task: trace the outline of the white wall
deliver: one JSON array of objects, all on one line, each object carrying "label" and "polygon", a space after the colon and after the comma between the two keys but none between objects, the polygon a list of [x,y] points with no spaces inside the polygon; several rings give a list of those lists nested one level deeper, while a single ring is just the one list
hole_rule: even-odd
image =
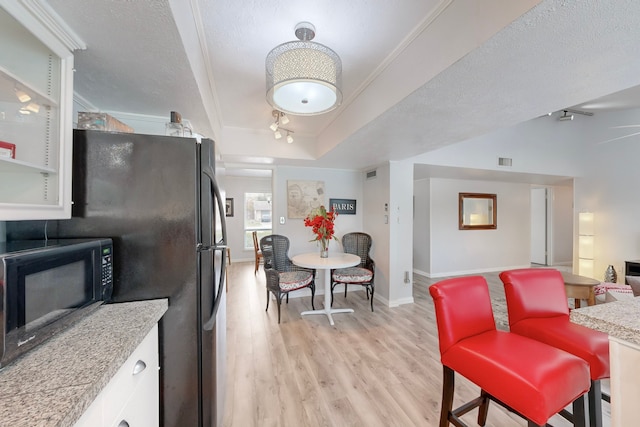
[{"label": "white wall", "polygon": [[[254,255],[253,248],[246,250],[244,247],[244,194],[249,192],[262,193],[272,193],[272,187],[271,178],[242,177],[226,175],[225,180],[225,187],[226,197],[234,199],[234,217],[226,217],[228,244],[231,250],[231,254],[232,262],[239,261],[254,261]],[[271,220],[276,220],[273,216]]]},{"label": "white wall", "polygon": [[551,257],[548,261],[550,265],[572,265],[573,259],[573,185],[555,186],[550,188],[551,216],[551,231],[553,238],[551,241]]},{"label": "white wall", "polygon": [[[324,181],[325,185],[325,203],[328,207],[329,198],[356,199],[356,215],[339,215],[335,222],[335,234],[339,239],[346,233],[356,231],[363,231],[363,192],[362,187],[363,173],[356,171],[329,169],[294,167],[287,167],[281,166],[274,170],[273,181],[273,211],[274,233],[285,235],[291,240],[290,256],[301,253],[319,251],[318,247],[316,242],[310,242],[313,237],[311,229],[304,226],[303,219],[290,219],[287,215],[287,180],[301,180]],[[329,250],[343,251],[340,243],[334,240],[329,244]],[[285,224],[279,224],[280,217],[285,217]]]},{"label": "white wall", "polygon": [[[595,279],[602,279],[606,268],[610,264],[614,265],[619,276],[623,276],[625,260],[640,259],[640,198],[634,196],[634,191],[640,181],[640,171],[637,160],[640,156],[640,135],[606,142],[609,139],[637,132],[640,124],[640,108],[606,113],[600,112],[591,117],[576,115],[573,121],[561,122],[552,117],[542,117],[477,138],[442,148],[413,158],[413,162],[428,164],[495,170],[507,170],[496,165],[497,156],[513,158],[511,171],[574,177],[573,206],[569,208],[569,190],[560,189],[555,202],[560,201],[559,215],[565,215],[568,209],[572,210],[573,220],[560,220],[554,224],[556,236],[571,227],[573,240],[573,265],[577,267],[577,213],[589,210],[595,214]],[[558,259],[553,262],[562,262],[566,248],[553,247]]]},{"label": "white wall", "polygon": [[[614,128],[618,126],[640,125],[640,108],[612,113],[596,114],[584,129],[584,137],[580,142],[583,148],[583,156],[586,171],[585,176],[575,181],[575,220],[576,225],[578,212],[589,211],[594,212],[595,244],[595,255],[594,278],[602,280],[607,266],[613,264],[618,274],[618,281],[623,283],[624,269],[624,261],[640,259],[640,199],[637,195],[637,188],[640,181],[640,169],[638,160],[640,156],[640,136],[624,138],[606,143],[600,143],[607,139],[602,134],[602,129],[614,129],[616,137],[638,132],[638,127],[624,128]],[[573,255],[577,256],[577,245]]]},{"label": "white wall", "polygon": [[363,227],[364,231],[372,236],[373,243],[371,255],[376,264],[375,281],[375,296],[389,305],[389,258],[390,250],[389,246],[390,232],[389,223],[390,211],[389,164],[375,168],[376,174],[375,178],[365,179],[363,184],[364,212]]},{"label": "white wall", "polygon": [[[526,184],[432,178],[430,182],[431,196],[431,222],[429,226],[431,231],[431,269],[427,272],[430,277],[441,277],[460,274],[468,274],[505,269],[526,267],[530,265],[530,186]],[[497,230],[458,230],[458,196],[461,192],[484,193],[495,193],[497,197]]]},{"label": "white wall", "polygon": [[431,248],[430,241],[431,239],[430,226],[431,221],[430,216],[430,180],[426,179],[422,179],[414,182],[414,209],[413,232],[413,271],[422,275],[428,275],[431,270]]},{"label": "white wall", "polygon": [[413,163],[408,161],[390,162],[390,177],[389,184],[390,188],[389,247],[389,305],[394,306],[413,302],[412,272],[413,244]]}]

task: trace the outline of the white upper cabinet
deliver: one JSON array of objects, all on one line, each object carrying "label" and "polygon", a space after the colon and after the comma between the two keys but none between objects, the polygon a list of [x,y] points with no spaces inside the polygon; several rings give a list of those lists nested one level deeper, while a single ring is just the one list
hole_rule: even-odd
[{"label": "white upper cabinet", "polygon": [[[0,220],[61,219],[71,217],[72,98],[73,94],[73,49],[83,48],[82,42],[65,32],[66,27],[45,3],[32,0],[0,0]],[[14,156],[10,147],[16,147]]]}]

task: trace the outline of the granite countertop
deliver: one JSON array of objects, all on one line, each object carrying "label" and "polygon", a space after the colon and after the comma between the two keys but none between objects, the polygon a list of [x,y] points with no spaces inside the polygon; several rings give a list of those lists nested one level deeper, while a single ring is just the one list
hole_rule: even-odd
[{"label": "granite countertop", "polygon": [[168,301],[164,299],[153,300],[104,305],[66,331],[30,351],[0,371],[0,427],[70,427],[76,422],[152,328],[168,309]]},{"label": "granite countertop", "polygon": [[606,333],[613,337],[624,340],[640,346],[640,297],[632,299],[623,300],[577,309],[571,310],[571,321]]}]

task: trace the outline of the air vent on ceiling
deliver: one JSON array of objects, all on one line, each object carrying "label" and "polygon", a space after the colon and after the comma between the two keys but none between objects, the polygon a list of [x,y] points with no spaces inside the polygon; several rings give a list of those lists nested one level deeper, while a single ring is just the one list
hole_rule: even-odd
[{"label": "air vent on ceiling", "polygon": [[371,170],[373,171],[368,171],[366,174],[366,179],[372,179],[376,178],[377,172],[377,170]]},{"label": "air vent on ceiling", "polygon": [[511,167],[512,165],[512,158],[500,157],[498,159],[498,165],[500,166]]}]

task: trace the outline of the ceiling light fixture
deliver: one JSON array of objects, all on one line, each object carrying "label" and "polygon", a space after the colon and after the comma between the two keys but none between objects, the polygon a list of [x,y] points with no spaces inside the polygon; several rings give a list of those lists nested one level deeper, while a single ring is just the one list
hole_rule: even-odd
[{"label": "ceiling light fixture", "polygon": [[579,110],[568,108],[561,110],[564,114],[558,118],[558,120],[563,121],[570,121],[574,119],[574,114],[578,114],[586,116],[592,116],[595,114],[592,112]]},{"label": "ceiling light fixture", "polygon": [[20,102],[25,103],[31,100],[31,96],[29,95],[25,92],[21,90],[16,88],[15,91],[17,97]]},{"label": "ceiling light fixture", "polygon": [[270,51],[266,58],[266,68],[267,100],[273,107],[290,114],[301,115],[316,115],[328,112],[339,106],[342,100],[341,84],[342,78],[342,65],[339,56],[331,49],[321,44],[311,41],[315,36],[315,28],[310,22],[301,22],[295,26],[295,34],[299,41],[293,41],[281,44]]},{"label": "ceiling light fixture", "polygon": [[558,118],[558,120],[563,121],[568,121],[573,120],[574,116],[573,114],[569,115],[568,114],[567,110],[563,110],[563,114],[562,116]]},{"label": "ceiling light fixture", "polygon": [[36,114],[39,112],[40,106],[40,105],[34,102],[30,102],[26,107],[22,107],[29,111]]}]

